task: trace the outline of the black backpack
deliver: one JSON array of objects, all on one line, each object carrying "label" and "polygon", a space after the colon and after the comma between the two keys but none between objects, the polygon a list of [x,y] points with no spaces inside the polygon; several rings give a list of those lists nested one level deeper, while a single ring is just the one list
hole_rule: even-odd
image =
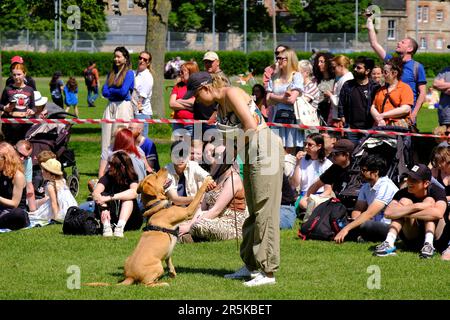
[{"label": "black backpack", "polygon": [[93,72],[91,68],[87,68],[84,72],[84,77],[86,86],[88,87],[92,87],[92,84],[94,80],[94,77]]},{"label": "black backpack", "polygon": [[317,240],[332,240],[337,233],[345,226],[347,219],[347,208],[336,198],[332,198],[322,203],[314,209],[309,219],[303,224],[301,226],[298,232],[298,236],[304,240],[310,239]]},{"label": "black backpack", "polygon": [[71,206],[68,210],[65,217],[63,225],[63,234],[70,235],[95,235],[100,233],[100,223],[96,216],[94,212],[87,211],[75,206]]}]

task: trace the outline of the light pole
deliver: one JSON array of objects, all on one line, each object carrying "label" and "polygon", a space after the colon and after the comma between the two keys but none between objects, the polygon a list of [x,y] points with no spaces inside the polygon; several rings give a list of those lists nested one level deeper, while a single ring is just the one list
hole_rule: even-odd
[{"label": "light pole", "polygon": [[418,29],[419,29],[418,25],[419,21],[418,23],[419,11],[418,0],[416,0],[416,7],[415,5],[416,13],[416,20],[415,18],[416,22],[415,27],[416,27],[415,34],[416,41],[419,42],[418,35]]},{"label": "light pole", "polygon": [[212,50],[215,50],[215,18],[215,0],[212,0],[212,35],[213,39],[212,44],[213,47]]},{"label": "light pole", "polygon": [[358,0],[355,0],[355,44],[356,50],[358,47],[358,15]]},{"label": "light pole", "polygon": [[273,50],[275,51],[277,45],[276,28],[276,15],[275,0],[272,0],[272,11],[273,9],[272,15],[273,33]]},{"label": "light pole", "polygon": [[244,52],[247,53],[247,0],[244,0]]}]

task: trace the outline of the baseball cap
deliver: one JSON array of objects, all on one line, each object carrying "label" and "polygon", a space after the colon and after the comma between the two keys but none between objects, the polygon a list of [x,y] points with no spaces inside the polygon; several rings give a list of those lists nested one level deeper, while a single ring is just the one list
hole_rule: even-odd
[{"label": "baseball cap", "polygon": [[183,99],[189,99],[194,96],[197,90],[204,85],[212,83],[212,79],[211,75],[207,72],[201,71],[203,72],[198,72],[191,74],[188,80],[187,85],[187,91]]},{"label": "baseball cap", "polygon": [[203,60],[207,60],[212,61],[219,60],[219,58],[216,52],[212,51],[209,51],[204,54]]},{"label": "baseball cap", "polygon": [[335,152],[346,152],[350,154],[353,152],[355,145],[353,142],[347,139],[340,139],[340,140],[336,142],[332,150],[333,154]]},{"label": "baseball cap", "polygon": [[48,101],[48,99],[47,97],[43,97],[39,91],[34,91],[34,94],[35,106],[41,106],[45,105]]},{"label": "baseball cap", "polygon": [[23,64],[24,62],[23,58],[20,56],[15,56],[11,58],[11,64],[16,63],[18,63]]},{"label": "baseball cap", "polygon": [[413,179],[423,181],[430,181],[432,177],[432,173],[431,171],[426,165],[422,164],[414,164],[409,170],[406,174]]}]

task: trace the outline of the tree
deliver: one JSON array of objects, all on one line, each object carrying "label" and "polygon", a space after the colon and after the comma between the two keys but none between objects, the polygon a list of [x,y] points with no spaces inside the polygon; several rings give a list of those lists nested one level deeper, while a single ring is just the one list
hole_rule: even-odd
[{"label": "tree", "polygon": [[161,117],[165,117],[165,110],[163,94],[163,86],[164,80],[163,73],[165,60],[166,44],[166,38],[168,29],[169,15],[171,8],[171,0],[134,0],[134,3],[147,10],[147,28],[145,48],[148,51],[152,53],[152,65],[154,72],[154,84],[152,92],[152,97],[151,101],[153,110],[155,114]]},{"label": "tree", "polygon": [[[52,31],[54,27],[55,10],[54,1],[30,0],[1,0],[0,5],[0,15],[2,18],[2,22],[0,25],[0,31],[24,30],[37,31]],[[65,31],[69,30],[69,25],[65,23],[71,14],[67,12],[67,8],[72,5],[79,6],[81,13],[81,29],[78,31],[93,32],[104,32],[108,31],[104,10],[107,3],[102,0],[62,0],[62,10],[61,14],[62,20],[62,30]]]}]

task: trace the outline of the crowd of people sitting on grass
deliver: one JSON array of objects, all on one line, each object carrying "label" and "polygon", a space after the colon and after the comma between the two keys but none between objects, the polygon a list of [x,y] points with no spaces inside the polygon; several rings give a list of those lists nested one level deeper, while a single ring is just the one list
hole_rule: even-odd
[{"label": "crowd of people sitting on grass", "polygon": [[[395,255],[397,241],[417,249],[421,258],[431,258],[438,249],[443,260],[450,260],[450,227],[448,202],[450,198],[450,138],[438,140],[427,164],[421,164],[415,156],[395,165],[398,171],[392,169],[393,161],[382,154],[355,154],[363,143],[379,146],[385,143],[398,149],[399,145],[395,138],[368,141],[366,133],[334,130],[301,130],[287,126],[267,128],[267,122],[295,125],[301,122],[295,106],[299,98],[312,107],[315,115],[325,126],[352,129],[388,128],[405,132],[415,130],[420,109],[426,100],[426,82],[424,66],[412,59],[418,47],[414,39],[406,38],[398,42],[395,56],[388,54],[377,41],[372,21],[368,18],[369,42],[384,64],[377,66],[372,58],[361,56],[352,61],[346,56],[317,51],[309,60],[298,61],[296,51],[280,44],[274,52],[275,62],[264,70],[263,83],[254,85],[251,95],[232,85],[220,67],[220,60],[217,52],[207,51],[203,57],[204,71],[192,60],[179,65],[179,76],[168,101],[175,119],[209,120],[193,124],[173,124],[171,162],[165,166],[169,174],[164,187],[166,195],[173,205],[186,206],[191,202],[206,176],[214,177],[194,217],[180,226],[178,241],[182,243],[242,239],[241,253],[245,266],[229,277],[235,278],[261,268],[263,273],[253,285],[271,283],[279,262],[279,229],[292,229],[311,218],[316,208],[330,199],[339,199],[347,206],[348,217],[331,238],[338,244],[346,241],[381,242],[374,249],[375,256]],[[137,189],[144,177],[161,169],[155,144],[148,136],[148,124],[130,122],[129,125],[103,123],[98,178],[88,181],[92,199],[78,206],[95,212],[101,224],[103,237],[124,237],[124,231],[140,229],[143,223],[143,207]],[[62,223],[69,207],[78,205],[66,185],[62,166],[55,154],[45,150],[37,156],[45,184],[44,197],[37,199],[32,182],[33,171],[30,157],[33,147],[25,138],[30,125],[2,124],[4,142],[0,143],[0,207],[0,228],[15,230],[35,225]],[[113,62],[101,91],[108,102],[103,119],[148,119],[152,117],[151,99],[153,83],[150,52],[140,52],[137,72],[131,69],[130,55],[125,47],[117,47],[114,52]],[[48,99],[41,96],[27,72],[22,57],[13,57],[11,75],[0,101],[2,118],[45,117]],[[439,101],[433,100],[438,106],[438,126],[433,133],[443,137],[450,135],[450,69],[446,68],[434,79],[433,87],[440,92]],[[63,91],[67,108],[76,107],[77,84],[72,77],[65,88],[57,71],[50,82],[53,102],[63,108]],[[93,61],[85,72],[94,75],[88,103],[93,107],[99,85],[98,72]],[[343,195],[355,180],[361,181],[354,202],[350,205]],[[412,155],[416,151],[409,137],[404,141]],[[261,241],[257,253],[250,253],[255,247],[254,241]],[[251,162],[252,150],[257,160]],[[260,162],[265,157],[269,164]]]}]

